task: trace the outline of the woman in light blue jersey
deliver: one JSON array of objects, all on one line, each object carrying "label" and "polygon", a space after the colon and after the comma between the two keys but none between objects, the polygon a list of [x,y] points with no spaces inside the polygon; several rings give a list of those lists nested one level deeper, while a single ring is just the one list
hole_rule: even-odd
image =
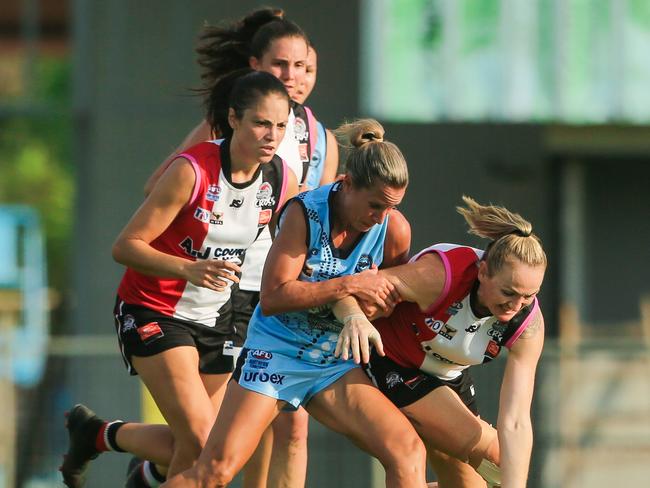
[{"label": "woman in light blue jersey", "polygon": [[261,435],[281,409],[304,406],[315,419],[350,439],[380,461],[386,470],[386,486],[412,488],[425,487],[425,449],[412,426],[393,404],[375,388],[354,361],[337,358],[334,354],[339,332],[344,325],[333,316],[329,304],[349,294],[391,310],[395,303],[394,287],[378,277],[377,268],[405,262],[410,244],[410,226],[394,207],[401,202],[408,182],[406,163],[399,149],[392,143],[383,141],[383,128],[374,120],[363,120],[340,127],[337,134],[348,143],[345,177],[340,181],[303,194],[288,203],[281,218],[280,228],[265,264],[260,303],[251,320],[246,341],[217,419],[202,454],[194,467],[167,481],[166,487],[227,486],[251,455]]}]

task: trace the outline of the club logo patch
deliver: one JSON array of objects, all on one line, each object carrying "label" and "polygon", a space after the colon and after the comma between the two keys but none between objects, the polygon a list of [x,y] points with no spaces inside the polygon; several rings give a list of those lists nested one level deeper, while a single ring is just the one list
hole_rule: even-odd
[{"label": "club logo patch", "polygon": [[124,316],[124,317],[121,328],[122,333],[124,333],[130,330],[136,329],[137,327],[136,326],[135,319],[132,315],[128,314]]},{"label": "club logo patch", "polygon": [[260,186],[256,194],[256,199],[255,206],[259,208],[260,207],[267,207],[275,205],[275,198],[273,195],[273,189],[272,185],[268,182],[263,182]]},{"label": "club logo patch", "polygon": [[258,349],[250,351],[250,356],[253,358],[260,360],[265,360],[267,361],[273,358],[273,354],[271,353],[263,350]]},{"label": "club logo patch", "polygon": [[403,382],[403,379],[399,373],[395,372],[389,372],[386,376],[385,382],[386,381],[387,388],[391,389],[397,385]]},{"label": "club logo patch", "polygon": [[221,189],[217,184],[210,184],[206,193],[206,199],[210,201],[216,202],[218,201],[220,197]]},{"label": "club logo patch", "polygon": [[371,256],[367,254],[365,254],[360,256],[355,268],[355,272],[360,272],[368,269],[372,266],[373,262],[373,260]]}]

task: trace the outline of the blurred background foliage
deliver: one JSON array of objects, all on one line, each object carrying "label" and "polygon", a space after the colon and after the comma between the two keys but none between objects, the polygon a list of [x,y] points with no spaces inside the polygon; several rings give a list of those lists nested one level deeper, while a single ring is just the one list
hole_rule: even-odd
[{"label": "blurred background foliage", "polygon": [[75,186],[74,165],[72,159],[71,64],[69,57],[53,56],[40,56],[35,58],[30,67],[30,83],[20,83],[20,78],[26,75],[25,60],[17,57],[13,63],[8,59],[3,60],[1,74],[4,81],[0,87],[0,138],[0,203],[24,204],[36,208],[39,212],[43,223],[46,240],[49,286],[59,292],[65,293],[69,280],[69,245],[73,229]]}]

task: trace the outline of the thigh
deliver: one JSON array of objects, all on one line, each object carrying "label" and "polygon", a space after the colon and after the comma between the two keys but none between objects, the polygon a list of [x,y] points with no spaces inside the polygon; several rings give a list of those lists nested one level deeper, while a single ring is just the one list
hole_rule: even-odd
[{"label": "thigh", "polygon": [[401,409],[412,424],[429,449],[435,449],[455,457],[463,461],[467,460],[474,446],[478,445],[485,431],[491,429],[489,425],[470,411],[460,398],[451,388],[444,386],[435,389],[419,400]]},{"label": "thigh", "polygon": [[333,430],[347,436],[361,448],[381,460],[385,459],[390,447],[397,447],[403,442],[412,440],[416,435],[407,418],[374,386],[360,368],[354,368],[334,383],[315,395],[306,406],[306,410],[317,420]]},{"label": "thigh", "polygon": [[211,465],[212,461],[228,461],[235,473],[240,470],[253,453],[266,429],[279,412],[279,402],[274,398],[243,388],[234,381],[229,381],[223,403],[199,460],[206,465]]},{"label": "thigh", "polygon": [[232,375],[231,373],[225,373],[223,374],[201,374],[200,376],[206,392],[212,403],[215,412],[218,412],[223,400],[228,382]]},{"label": "thigh", "polygon": [[196,425],[197,422],[204,423],[213,421],[216,414],[215,410],[198,371],[199,358],[198,353],[194,347],[183,346],[167,350],[153,356],[145,357],[133,357],[132,361],[155,401],[162,414],[177,438],[187,432],[188,427]]}]

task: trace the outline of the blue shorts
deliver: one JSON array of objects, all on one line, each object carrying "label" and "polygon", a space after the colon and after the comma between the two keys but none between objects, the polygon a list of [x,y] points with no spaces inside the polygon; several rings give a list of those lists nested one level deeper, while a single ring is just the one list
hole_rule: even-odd
[{"label": "blue shorts", "polygon": [[291,407],[296,409],[305,404],[317,393],[332,384],[349,371],[359,366],[351,359],[345,361],[333,356],[339,331],[321,329],[318,322],[307,322],[301,313],[264,316],[259,305],[251,318],[244,347],[235,367],[233,377],[242,387],[285,402]]},{"label": "blue shorts", "polygon": [[359,366],[351,360],[333,362],[326,366],[310,363],[281,353],[258,349],[243,348],[236,365],[233,378],[241,386],[245,388],[285,402],[294,409],[306,405],[313,396],[335,382],[349,371]]}]

